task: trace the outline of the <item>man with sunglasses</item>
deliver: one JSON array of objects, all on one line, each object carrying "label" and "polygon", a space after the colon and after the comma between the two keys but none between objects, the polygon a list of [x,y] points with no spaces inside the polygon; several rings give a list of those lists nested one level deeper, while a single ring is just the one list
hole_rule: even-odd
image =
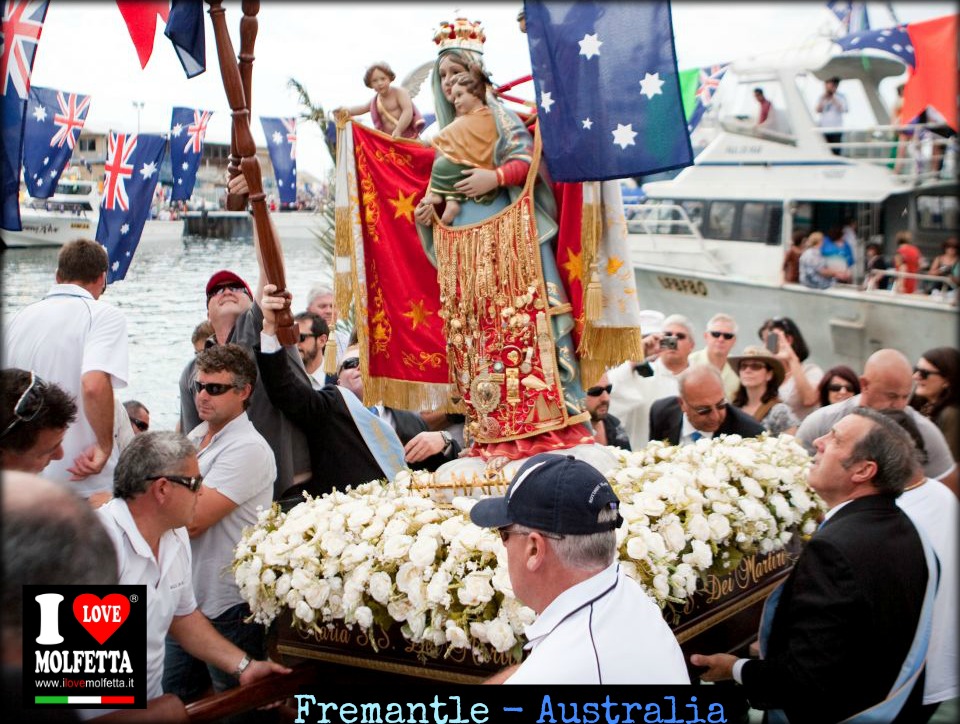
[{"label": "man with sunglasses", "polygon": [[674,313],[663,320],[657,357],[652,363],[637,365],[631,360],[609,371],[609,381],[614,386],[610,399],[610,413],[621,419],[633,450],[642,449],[650,439],[649,416],[651,405],[657,400],[675,395],[677,391],[677,377],[689,367],[689,358],[695,346],[692,324],[686,317]]},{"label": "man with sunglasses", "polygon": [[625,575],[617,560],[616,528],[621,524],[619,501],[605,477],[590,464],[565,455],[540,454],[528,459],[512,479],[504,496],[479,500],[470,511],[471,521],[481,527],[498,529],[506,552],[510,582],[517,599],[537,612],[538,619],[526,628],[528,654],[523,663],[500,672],[489,683],[530,684],[690,684],[681,648],[658,608],[637,583]]},{"label": "man with sunglasses", "polygon": [[755,437],[764,432],[764,427],[750,416],[727,402],[720,373],[711,365],[702,365],[691,368],[678,377],[679,395],[658,400],[650,409],[650,440],[663,440],[672,445],[695,443],[699,439],[723,435],[737,434],[743,437]]},{"label": "man with sunglasses", "polygon": [[[202,422],[186,435],[195,446],[203,484],[193,520],[187,527],[192,551],[192,580],[198,607],[219,633],[255,659],[265,657],[265,633],[262,625],[245,621],[251,614],[230,569],[235,547],[244,529],[256,525],[259,509],[270,508],[276,471],[273,451],[248,418],[247,410],[257,378],[256,364],[240,345],[226,344],[207,348],[196,357],[195,403]],[[167,637],[163,690],[189,700],[201,694],[211,685],[218,693],[238,685],[234,677],[191,656],[173,637]]]},{"label": "man with sunglasses", "polygon": [[717,313],[708,322],[703,337],[705,341],[704,349],[694,351],[689,357],[689,365],[694,366],[704,364],[710,364],[720,372],[723,379],[725,393],[728,401],[733,401],[740,384],[739,377],[728,362],[729,355],[736,341],[738,328],[735,319],[726,313]]},{"label": "man with sunglasses", "polygon": [[297,346],[307,374],[314,389],[319,389],[328,384],[336,384],[336,376],[326,374],[324,368],[324,358],[325,348],[330,332],[327,322],[319,315],[309,311],[300,313],[294,317],[299,329],[299,342]]},{"label": "man with sunglasses", "polygon": [[832,405],[815,410],[803,420],[796,435],[809,452],[813,453],[815,440],[828,432],[835,423],[860,406],[879,411],[890,409],[905,410],[919,430],[923,438],[928,460],[923,465],[925,476],[939,480],[960,496],[957,466],[942,432],[934,423],[907,404],[913,389],[913,369],[907,357],[900,351],[888,348],[875,351],[865,363],[863,374],[859,378],[861,389],[860,394]]},{"label": "man with sunglasses", "polygon": [[149,591],[147,625],[147,699],[154,699],[162,694],[166,636],[170,633],[187,652],[237,679],[244,686],[274,673],[289,673],[288,669],[269,661],[254,660],[218,632],[198,607],[192,582],[191,553],[187,527],[194,523],[197,514],[199,493],[203,482],[195,448],[183,435],[170,432],[148,432],[136,437],[123,452],[116,467],[112,501],[96,510],[115,546],[121,585],[147,584]]},{"label": "man with sunglasses", "polygon": [[96,495],[109,498],[113,472],[119,453],[114,444],[115,388],[126,387],[128,378],[128,344],[126,320],[119,310],[100,300],[106,289],[108,258],[105,248],[93,240],[77,240],[65,244],[59,252],[55,284],[43,299],[22,309],[5,328],[4,366],[33,371],[48,383],[56,384],[73,397],[79,409],[77,420],[68,429],[63,442],[63,456],[52,460],[44,471],[44,478],[73,483],[78,493],[87,498]]},{"label": "man with sunglasses", "polygon": [[612,386],[608,379],[607,373],[604,373],[595,386],[586,389],[585,408],[590,414],[594,437],[599,444],[618,447],[630,451],[630,444],[619,420],[615,417],[609,414],[609,405]]},{"label": "man with sunglasses", "polygon": [[150,420],[150,414],[148,409],[140,402],[136,400],[129,400],[122,403],[128,417],[134,435],[140,434],[149,430]]},{"label": "man with sunglasses", "polygon": [[0,469],[7,471],[18,471],[37,474],[44,470],[50,462],[64,458],[63,441],[68,429],[77,419],[77,408],[72,398],[58,385],[47,383],[33,373],[13,368],[0,371]]},{"label": "man with sunglasses", "polygon": [[[240,344],[253,360],[253,348],[258,344],[263,322],[263,315],[250,287],[240,276],[229,270],[220,270],[211,276],[206,286],[207,315],[215,334],[204,343],[205,348],[230,343]],[[273,452],[277,469],[273,495],[276,500],[291,486],[309,479],[311,466],[306,439],[302,431],[272,404],[262,385],[254,385],[248,408],[249,418],[256,430],[265,438]],[[185,432],[195,429],[202,421],[197,409],[193,387],[196,375],[196,357],[192,357],[185,367],[179,381],[181,410],[180,429]],[[292,374],[308,385],[309,380],[296,346],[285,351],[290,357]],[[261,267],[257,287],[261,290],[265,277]]]}]

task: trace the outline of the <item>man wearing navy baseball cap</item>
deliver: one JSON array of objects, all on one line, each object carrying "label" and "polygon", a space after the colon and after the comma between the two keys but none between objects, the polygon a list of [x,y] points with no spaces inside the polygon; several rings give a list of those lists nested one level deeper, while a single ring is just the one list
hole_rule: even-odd
[{"label": "man wearing navy baseball cap", "polygon": [[617,561],[616,529],[622,522],[618,499],[605,477],[595,467],[567,455],[541,454],[533,457],[519,469],[503,497],[483,499],[474,505],[469,517],[478,526],[498,529],[506,549],[510,579],[516,598],[536,611],[539,618],[526,629],[528,654],[523,663],[499,673],[490,683],[537,684],[690,684],[681,648],[657,606],[636,583],[622,572]]}]

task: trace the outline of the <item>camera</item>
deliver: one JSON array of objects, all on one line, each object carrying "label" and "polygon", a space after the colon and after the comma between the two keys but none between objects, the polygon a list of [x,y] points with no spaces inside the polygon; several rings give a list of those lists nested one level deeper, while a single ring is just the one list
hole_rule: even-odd
[{"label": "camera", "polygon": [[676,336],[668,335],[661,338],[659,345],[660,349],[665,349],[676,350],[677,348],[678,339]]},{"label": "camera", "polygon": [[765,344],[768,351],[773,354],[777,354],[779,347],[779,337],[771,331],[767,337]]}]

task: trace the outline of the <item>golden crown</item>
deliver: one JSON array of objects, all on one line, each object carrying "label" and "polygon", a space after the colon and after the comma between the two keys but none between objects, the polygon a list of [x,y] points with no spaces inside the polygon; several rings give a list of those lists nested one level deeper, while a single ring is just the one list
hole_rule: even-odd
[{"label": "golden crown", "polygon": [[440,50],[454,48],[482,52],[486,37],[479,21],[469,21],[465,18],[458,18],[452,23],[443,21],[433,37]]}]

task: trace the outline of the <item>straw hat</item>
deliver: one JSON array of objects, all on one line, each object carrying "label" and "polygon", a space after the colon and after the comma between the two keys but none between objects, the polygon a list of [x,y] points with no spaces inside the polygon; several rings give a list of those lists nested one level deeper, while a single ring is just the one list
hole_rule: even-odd
[{"label": "straw hat", "polygon": [[783,383],[785,376],[785,369],[781,360],[771,354],[765,347],[755,346],[747,346],[740,356],[734,356],[728,357],[728,362],[738,375],[741,362],[748,360],[760,360],[769,366],[773,371],[776,382],[778,386]]}]

